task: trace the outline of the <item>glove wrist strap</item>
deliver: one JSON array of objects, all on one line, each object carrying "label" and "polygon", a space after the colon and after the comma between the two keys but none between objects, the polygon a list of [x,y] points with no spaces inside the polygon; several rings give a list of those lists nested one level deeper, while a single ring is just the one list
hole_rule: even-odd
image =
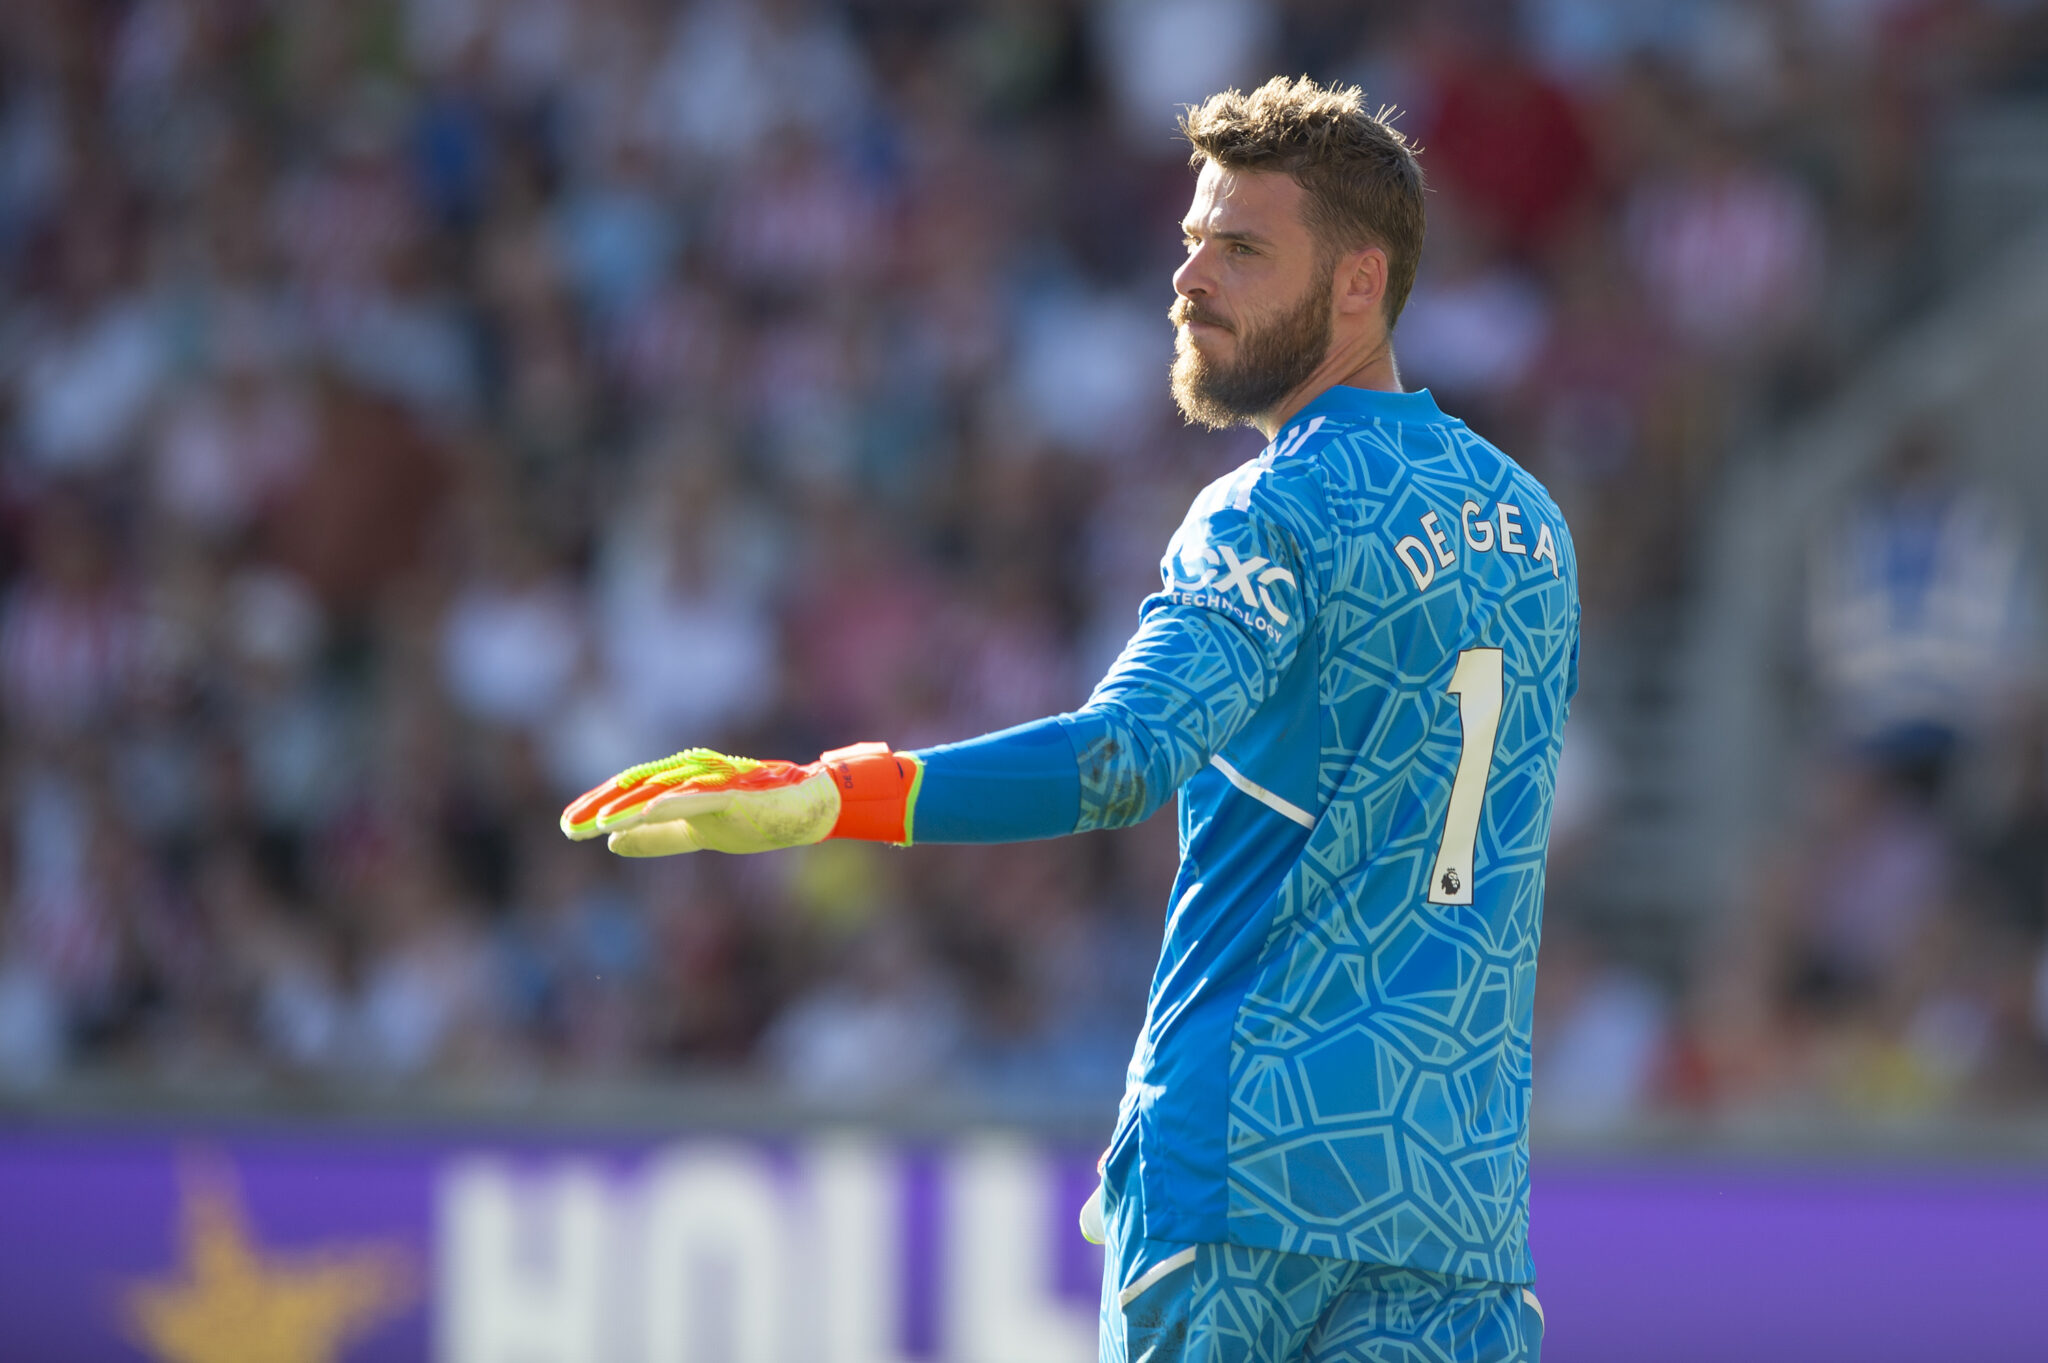
[{"label": "glove wrist strap", "polygon": [[841,813],[827,838],[873,841],[908,846],[912,842],[914,807],[923,776],[921,761],[909,754],[893,752],[886,743],[867,742],[823,753],[817,765],[830,774],[841,796]]}]

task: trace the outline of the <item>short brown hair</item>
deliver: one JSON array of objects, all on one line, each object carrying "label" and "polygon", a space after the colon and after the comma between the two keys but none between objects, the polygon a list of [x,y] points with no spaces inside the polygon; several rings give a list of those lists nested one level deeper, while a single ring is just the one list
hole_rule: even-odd
[{"label": "short brown hair", "polygon": [[1193,147],[1191,165],[1212,161],[1225,168],[1285,172],[1305,190],[1305,221],[1327,249],[1342,252],[1376,245],[1387,253],[1389,274],[1384,302],[1388,328],[1392,328],[1408,298],[1418,267],[1425,229],[1424,178],[1414,146],[1390,124],[1391,108],[1369,112],[1358,86],[1323,87],[1306,76],[1296,79],[1274,77],[1248,95],[1233,89],[1212,96],[1183,115],[1178,125]]}]

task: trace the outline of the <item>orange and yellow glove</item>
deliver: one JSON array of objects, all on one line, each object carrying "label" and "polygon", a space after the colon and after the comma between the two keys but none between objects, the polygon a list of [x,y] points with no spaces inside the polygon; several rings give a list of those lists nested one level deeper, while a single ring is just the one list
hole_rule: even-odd
[{"label": "orange and yellow glove", "polygon": [[570,839],[583,840],[605,835],[612,852],[631,857],[663,856],[705,850],[746,854],[807,845],[834,837],[909,845],[923,765],[915,758],[875,741],[835,750],[806,765],[735,757],[700,748],[630,768],[569,804],[561,818],[561,829]]}]

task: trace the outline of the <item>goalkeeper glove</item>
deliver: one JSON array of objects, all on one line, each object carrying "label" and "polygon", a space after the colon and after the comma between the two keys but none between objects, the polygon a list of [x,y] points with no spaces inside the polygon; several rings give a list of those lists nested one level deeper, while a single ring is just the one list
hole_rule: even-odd
[{"label": "goalkeeper glove", "polygon": [[879,743],[863,743],[825,753],[815,762],[804,764],[731,757],[701,747],[628,769],[570,804],[561,817],[562,832],[575,841],[606,835],[612,852],[633,857],[661,856],[705,850],[744,854],[807,845],[833,837],[910,845],[914,807],[922,779],[922,762]]},{"label": "goalkeeper glove", "polygon": [[1079,1214],[1079,1228],[1084,1239],[1090,1244],[1104,1245],[1107,1236],[1103,1204],[1103,1189],[1099,1183],[1084,1204]]}]

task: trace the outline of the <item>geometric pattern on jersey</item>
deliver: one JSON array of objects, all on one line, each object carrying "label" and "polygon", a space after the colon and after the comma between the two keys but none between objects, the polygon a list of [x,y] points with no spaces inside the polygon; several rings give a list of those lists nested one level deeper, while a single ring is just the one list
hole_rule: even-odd
[{"label": "geometric pattern on jersey", "polygon": [[[1082,758],[1081,829],[1134,822],[1179,788],[1182,855],[1161,954],[1105,1175],[1106,1209],[1135,1238],[1218,1241],[1507,1282],[1532,1281],[1527,1242],[1530,1029],[1549,825],[1559,748],[1578,669],[1577,565],[1561,513],[1532,477],[1421,394],[1336,388],[1309,405],[1258,457],[1204,490],[1170,545],[1138,632],[1084,709],[1063,720]],[[1493,752],[1483,754],[1472,864],[1434,880],[1464,746],[1464,711],[1449,687],[1464,652],[1497,649],[1501,690]]]},{"label": "geometric pattern on jersey", "polygon": [[[1544,1319],[1533,1294],[1519,1284],[1482,1282],[1412,1269],[1231,1245],[1197,1245],[1189,1259],[1133,1294],[1113,1276],[1105,1275],[1099,1338],[1101,1363],[1435,1363],[1539,1363]],[[1172,1246],[1153,1246],[1153,1262],[1169,1264]]]}]

